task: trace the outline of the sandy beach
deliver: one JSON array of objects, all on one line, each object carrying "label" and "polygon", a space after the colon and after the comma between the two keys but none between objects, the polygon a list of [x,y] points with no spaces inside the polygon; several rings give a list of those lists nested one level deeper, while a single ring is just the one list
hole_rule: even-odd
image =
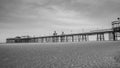
[{"label": "sandy beach", "polygon": [[0,44],[0,68],[120,68],[120,41],[111,41],[95,42],[94,41],[90,42],[68,43],[27,43],[9,44]]}]

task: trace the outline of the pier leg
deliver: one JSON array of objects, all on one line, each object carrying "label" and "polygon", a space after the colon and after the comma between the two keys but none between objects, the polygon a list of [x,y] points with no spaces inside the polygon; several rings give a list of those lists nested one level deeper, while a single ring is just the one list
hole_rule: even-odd
[{"label": "pier leg", "polygon": [[58,42],[58,37],[56,37],[56,42]]},{"label": "pier leg", "polygon": [[68,42],[68,36],[66,36],[66,42]]},{"label": "pier leg", "polygon": [[99,35],[97,33],[97,41],[99,41]]},{"label": "pier leg", "polygon": [[80,42],[81,37],[82,36],[78,35],[78,42]]},{"label": "pier leg", "polygon": [[58,35],[58,42],[60,42],[59,37]]},{"label": "pier leg", "polygon": [[60,36],[60,42],[62,42],[62,36]]},{"label": "pier leg", "polygon": [[115,32],[111,33],[113,34],[113,41],[116,41],[116,37]]},{"label": "pier leg", "polygon": [[55,38],[55,42],[57,42],[57,37],[53,37]]},{"label": "pier leg", "polygon": [[101,41],[101,34],[97,34],[97,41]]},{"label": "pier leg", "polygon": [[84,41],[84,35],[82,35],[82,41]]},{"label": "pier leg", "polygon": [[47,38],[45,38],[45,42],[47,43]]},{"label": "pier leg", "polygon": [[99,41],[101,41],[101,34],[99,34]]},{"label": "pier leg", "polygon": [[105,40],[104,33],[102,34],[103,42]]},{"label": "pier leg", "polygon": [[63,42],[65,42],[65,36],[63,36]]},{"label": "pier leg", "polygon": [[83,35],[85,36],[85,39],[83,40],[87,41],[87,35]]},{"label": "pier leg", "polygon": [[86,41],[90,40],[89,39],[89,36],[87,34],[86,36]]},{"label": "pier leg", "polygon": [[74,42],[74,36],[72,34],[72,42]]},{"label": "pier leg", "polygon": [[52,37],[53,42],[55,42],[55,37]]}]

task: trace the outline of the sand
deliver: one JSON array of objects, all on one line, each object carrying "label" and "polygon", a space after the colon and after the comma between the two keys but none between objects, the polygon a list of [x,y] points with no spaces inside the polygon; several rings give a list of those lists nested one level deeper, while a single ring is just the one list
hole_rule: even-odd
[{"label": "sand", "polygon": [[103,42],[88,42],[64,43],[31,43],[7,44],[0,44],[0,68],[120,68],[120,41],[105,41]]}]

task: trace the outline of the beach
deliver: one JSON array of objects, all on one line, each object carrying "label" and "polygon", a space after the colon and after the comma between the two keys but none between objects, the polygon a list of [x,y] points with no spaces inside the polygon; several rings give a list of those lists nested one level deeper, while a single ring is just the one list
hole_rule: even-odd
[{"label": "beach", "polygon": [[73,42],[65,43],[14,43],[8,44],[10,43],[4,44],[0,44],[0,68],[120,68],[120,41],[93,41],[89,42],[89,41],[87,42],[77,42],[71,43]]}]

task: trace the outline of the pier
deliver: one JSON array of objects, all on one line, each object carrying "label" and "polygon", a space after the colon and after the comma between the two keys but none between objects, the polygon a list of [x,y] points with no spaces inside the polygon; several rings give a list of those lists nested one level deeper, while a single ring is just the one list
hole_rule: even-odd
[{"label": "pier", "polygon": [[120,37],[120,19],[119,17],[117,21],[113,21],[112,24],[111,22],[112,28],[108,29],[97,30],[81,33],[68,34],[64,34],[64,33],[63,31],[61,35],[58,35],[56,31],[55,30],[52,36],[46,36],[36,37],[32,37],[26,36],[28,37],[22,37],[8,38],[6,39],[6,43],[50,43],[50,42],[54,43],[61,42],[79,42],[86,41],[90,41],[90,36],[95,36],[96,37],[96,41],[105,41],[106,40],[105,37],[106,33],[108,36],[108,41],[118,41]]}]

